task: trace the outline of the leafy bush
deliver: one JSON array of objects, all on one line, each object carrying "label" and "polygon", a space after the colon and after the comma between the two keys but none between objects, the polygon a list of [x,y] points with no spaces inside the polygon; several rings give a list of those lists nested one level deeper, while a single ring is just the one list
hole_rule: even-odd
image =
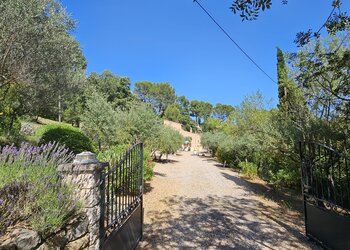
[{"label": "leafy bush", "polygon": [[209,132],[205,132],[201,137],[201,142],[204,147],[208,148],[211,152],[212,156],[215,156],[217,151],[220,144],[227,139],[227,135],[226,135],[222,132],[213,132],[215,133]]},{"label": "leafy bush", "polygon": [[86,106],[84,109],[84,113],[81,115],[82,131],[98,145],[99,151],[104,147],[115,145],[117,143],[116,136],[117,116],[111,105],[103,95],[92,89],[88,89],[86,94],[87,96],[86,102]]},{"label": "leafy bush", "polygon": [[226,136],[226,139],[222,140],[219,145],[217,149],[216,155],[219,161],[220,162],[228,166],[233,167],[237,167],[237,163],[238,164],[235,152],[234,141],[230,136]]},{"label": "leafy bush", "polygon": [[117,141],[121,143],[129,144],[133,144],[141,141],[147,144],[154,140],[163,126],[162,121],[150,107],[143,104],[138,104],[132,106],[129,111],[117,111],[117,124],[116,129]]},{"label": "leafy bush", "polygon": [[[125,144],[121,144],[113,147],[110,147],[99,152],[97,155],[98,160],[103,162],[107,162],[111,165],[109,166],[114,166],[119,162],[126,152],[129,147],[130,149],[130,146]],[[151,155],[151,151],[148,147],[144,147],[143,160],[144,180],[148,181],[152,178],[154,173],[153,172],[154,163],[152,161]]]},{"label": "leafy bush", "polygon": [[54,124],[50,125],[46,125],[38,129],[36,133],[39,139],[39,144],[45,144],[51,142],[57,142],[61,145],[65,145],[67,147],[76,154],[85,151],[90,151],[95,152],[94,147],[92,141],[86,136],[77,128],[72,127],[68,125]]},{"label": "leafy bush", "polygon": [[181,146],[184,142],[185,140],[184,138],[179,132],[172,129],[168,127],[163,126],[160,130],[159,133],[152,143],[152,147],[153,151],[159,151],[160,153],[160,159],[163,154],[167,154],[165,155],[168,156],[168,154],[175,153]]},{"label": "leafy bush", "polygon": [[274,172],[270,171],[270,177],[271,175],[270,181],[271,179],[272,184],[278,187],[284,186],[289,187],[298,187],[300,184],[300,174],[298,170],[298,169],[293,170],[291,169],[279,169],[278,171]]},{"label": "leafy bush", "polygon": [[68,219],[79,209],[79,204],[74,200],[71,188],[62,182],[56,170],[58,165],[72,161],[75,156],[68,149],[55,143],[51,143],[35,147],[29,144],[23,143],[19,149],[14,146],[6,146],[0,149],[0,232],[12,225],[23,220],[28,220],[32,228],[37,231],[47,233],[58,229],[63,226]]},{"label": "leafy bush", "polygon": [[98,152],[97,157],[98,160],[102,162],[107,162],[111,165],[109,166],[115,166],[120,160],[123,157],[127,150],[130,146],[126,144],[120,144],[122,145],[118,145],[111,147],[107,148]]},{"label": "leafy bush", "polygon": [[247,178],[252,179],[257,178],[257,167],[254,163],[248,162],[241,162],[240,164],[239,162],[239,167],[240,167],[242,172]]}]

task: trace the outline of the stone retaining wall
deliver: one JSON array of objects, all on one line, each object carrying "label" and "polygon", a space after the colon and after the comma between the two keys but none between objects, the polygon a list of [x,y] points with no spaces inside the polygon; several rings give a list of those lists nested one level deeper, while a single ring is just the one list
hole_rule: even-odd
[{"label": "stone retaining wall", "polygon": [[104,164],[97,161],[95,154],[88,152],[84,152],[78,155],[72,164],[66,164],[58,166],[58,171],[65,182],[72,186],[75,191],[75,198],[81,202],[82,206],[81,213],[67,223],[63,228],[49,235],[42,235],[24,227],[12,228],[6,236],[0,239],[0,250],[14,250],[18,249],[29,250],[49,250],[53,249],[78,250],[83,249],[96,250],[100,249],[100,243],[101,229],[100,225],[101,217],[101,195],[100,184],[101,176]]},{"label": "stone retaining wall", "polygon": [[85,216],[75,218],[69,222],[68,222],[66,226],[59,230],[55,232],[48,235],[41,235],[36,232],[29,229],[23,228],[17,228],[13,229],[11,233],[6,236],[0,246],[0,249],[7,250],[14,250],[18,249],[29,250],[42,250],[65,249],[70,250],[89,249],[90,242],[89,237],[88,225],[88,221]]}]

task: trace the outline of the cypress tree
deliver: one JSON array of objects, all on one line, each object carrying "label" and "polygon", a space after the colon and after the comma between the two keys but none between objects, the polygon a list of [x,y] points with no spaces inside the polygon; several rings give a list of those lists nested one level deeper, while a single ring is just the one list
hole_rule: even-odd
[{"label": "cypress tree", "polygon": [[287,97],[288,93],[288,79],[287,68],[282,50],[279,48],[277,48],[277,65],[278,85],[278,90],[279,104],[279,108],[285,111],[289,110],[288,109]]}]

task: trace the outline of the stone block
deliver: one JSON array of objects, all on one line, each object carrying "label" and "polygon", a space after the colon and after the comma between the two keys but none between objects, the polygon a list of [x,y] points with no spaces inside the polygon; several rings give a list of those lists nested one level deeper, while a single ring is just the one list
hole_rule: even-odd
[{"label": "stone block", "polygon": [[61,230],[59,231],[45,239],[45,243],[49,248],[50,249],[63,249],[65,245],[66,245],[68,241],[67,237],[66,232],[65,230]]},{"label": "stone block", "polygon": [[77,221],[74,223],[68,226],[67,226],[66,230],[67,232],[66,236],[68,240],[69,241],[73,241],[79,238],[88,233],[88,225],[89,223],[86,217],[84,219]]},{"label": "stone block", "polygon": [[83,203],[83,207],[86,208],[90,208],[94,207],[100,203],[101,198],[99,186],[95,188],[91,189],[81,189],[76,190],[76,197]]},{"label": "stone block", "polygon": [[83,211],[87,216],[88,221],[90,226],[97,224],[100,220],[101,213],[101,209],[100,205],[97,205],[97,206],[90,208],[84,208]]},{"label": "stone block", "polygon": [[27,229],[15,229],[11,234],[11,238],[13,242],[14,242],[18,249],[29,250],[35,248],[41,241],[41,239],[38,233],[34,231]]},{"label": "stone block", "polygon": [[88,249],[89,247],[89,236],[87,233],[86,235],[74,241],[69,242],[66,246],[65,249],[66,250],[79,250]]},{"label": "stone block", "polygon": [[68,184],[73,186],[77,188],[94,188],[99,186],[100,184],[100,174],[95,172],[96,173],[93,172],[89,173],[82,173],[76,174],[78,173],[68,174],[64,175],[64,181]]}]

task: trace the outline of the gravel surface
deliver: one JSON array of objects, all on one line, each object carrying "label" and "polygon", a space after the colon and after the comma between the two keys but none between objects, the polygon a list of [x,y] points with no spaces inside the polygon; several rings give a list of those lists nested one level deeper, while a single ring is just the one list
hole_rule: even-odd
[{"label": "gravel surface", "polygon": [[181,152],[180,155],[169,157],[171,163],[157,163],[155,167],[155,175],[152,181],[147,184],[144,199],[145,216],[144,221],[144,238],[137,249],[317,249],[317,247],[308,241],[304,235],[303,220],[300,214],[287,210],[276,203],[255,195],[249,184],[236,173],[228,169],[223,168],[213,160],[207,157],[195,156],[188,152]]}]

